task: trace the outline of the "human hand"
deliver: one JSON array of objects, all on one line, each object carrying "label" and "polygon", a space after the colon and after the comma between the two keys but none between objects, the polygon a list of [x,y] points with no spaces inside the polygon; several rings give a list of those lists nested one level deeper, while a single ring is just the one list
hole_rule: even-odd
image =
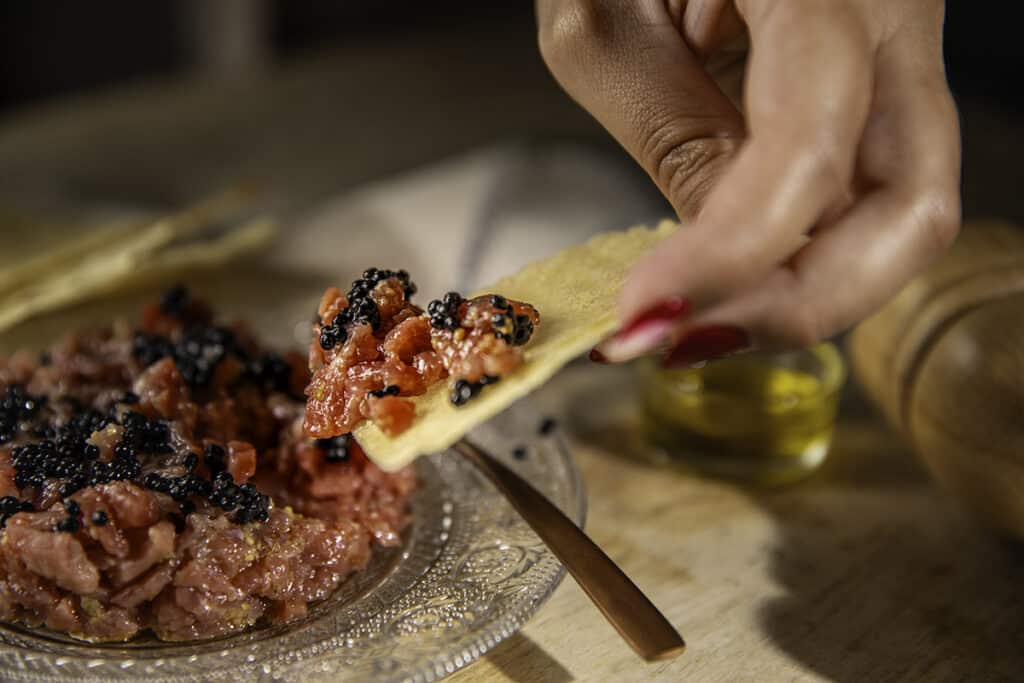
[{"label": "human hand", "polygon": [[[941,42],[944,5],[940,0],[556,0],[538,0],[539,42],[544,59],[563,88],[603,124],[651,176],[679,214],[684,226],[632,270],[619,300],[620,332],[598,349],[606,359],[617,362],[666,348],[668,364],[686,364],[753,347],[774,348],[809,345],[838,333],[874,311],[952,242],[960,226],[958,119],[944,73]],[[730,49],[746,35],[751,46],[741,109],[738,94],[743,64]]]}]

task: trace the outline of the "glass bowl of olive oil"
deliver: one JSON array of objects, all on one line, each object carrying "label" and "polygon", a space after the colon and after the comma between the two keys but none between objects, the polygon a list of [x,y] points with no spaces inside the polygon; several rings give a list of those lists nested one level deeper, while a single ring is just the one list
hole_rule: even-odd
[{"label": "glass bowl of olive oil", "polygon": [[693,468],[699,473],[767,485],[785,484],[796,481],[814,471],[825,459],[830,444],[846,368],[839,350],[828,342],[805,350],[780,353],[753,352],[706,363],[689,369],[666,370],[650,359],[640,362],[639,387],[642,423],[647,438],[662,452],[666,460]]}]

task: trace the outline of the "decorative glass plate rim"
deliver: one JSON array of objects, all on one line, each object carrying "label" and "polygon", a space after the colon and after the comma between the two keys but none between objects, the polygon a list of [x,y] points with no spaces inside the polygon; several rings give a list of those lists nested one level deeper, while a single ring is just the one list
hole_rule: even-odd
[{"label": "decorative glass plate rim", "polygon": [[[294,625],[267,628],[193,645],[152,645],[153,652],[190,648],[192,653],[150,658],[147,645],[95,646],[30,629],[0,625],[0,678],[19,681],[122,680],[182,681],[227,680],[243,675],[262,681],[292,680],[299,675],[308,683],[321,680],[434,681],[468,665],[519,630],[558,587],[566,571],[513,510],[469,463],[451,451],[423,457],[416,466],[425,486],[412,501],[416,522],[402,550],[375,554],[377,576],[368,571],[347,581],[334,597],[312,608],[310,616]],[[539,435],[540,414],[524,399],[470,435],[550,497],[581,527],[585,522],[586,498],[582,477],[561,434]],[[434,613],[427,608],[436,598],[410,605],[410,623],[385,623],[385,633],[341,639],[342,635],[363,629],[362,617],[390,613],[399,607],[402,600],[431,588],[452,591],[437,601]],[[447,615],[450,636],[461,628],[467,634],[451,644],[431,630],[446,623],[430,623]],[[495,572],[507,571],[507,561],[521,561],[521,573],[506,578],[507,587],[493,581]],[[236,664],[204,670],[203,665],[232,653],[237,660],[247,649],[250,653]],[[303,645],[263,659],[255,654],[260,647],[286,647],[294,639]],[[303,634],[330,627],[327,622],[343,624],[350,629],[303,640]],[[488,599],[499,608],[477,624],[476,603]],[[515,445],[527,445],[531,458],[519,460],[508,447],[509,437],[517,437]],[[526,597],[502,610],[503,589]],[[433,642],[424,646],[414,642],[420,626]],[[497,500],[499,504],[474,507],[473,496]],[[475,555],[482,555],[484,567],[475,576],[471,567]],[[417,609],[428,616],[425,625],[415,623]],[[365,656],[367,644],[380,651],[379,661],[372,652]],[[452,484],[470,484],[469,490],[453,490]],[[484,542],[466,535],[481,530]],[[398,641],[412,637],[396,655]]]}]

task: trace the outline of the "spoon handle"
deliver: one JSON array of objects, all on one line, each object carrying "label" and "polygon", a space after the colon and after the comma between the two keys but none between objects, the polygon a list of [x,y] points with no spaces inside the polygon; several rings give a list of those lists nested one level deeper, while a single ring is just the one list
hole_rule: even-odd
[{"label": "spoon handle", "polygon": [[528,483],[484,450],[464,438],[452,448],[475,465],[491,481],[567,569],[584,591],[637,654],[648,661],[671,659],[682,653],[686,646],[682,637],[663,615],[607,555],[578,527],[552,503]]}]

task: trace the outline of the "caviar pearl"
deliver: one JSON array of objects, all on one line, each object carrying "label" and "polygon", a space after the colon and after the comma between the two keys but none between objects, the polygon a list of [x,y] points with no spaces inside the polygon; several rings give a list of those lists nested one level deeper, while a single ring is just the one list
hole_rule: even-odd
[{"label": "caviar pearl", "polygon": [[329,463],[339,463],[348,461],[350,454],[350,448],[351,434],[343,434],[332,438],[315,440],[315,445],[323,451],[325,461]]},{"label": "caviar pearl", "polygon": [[417,290],[416,286],[410,279],[408,272],[404,270],[394,271],[376,268],[369,268],[363,272],[362,277],[353,282],[346,296],[349,305],[335,316],[329,325],[323,325],[320,332],[319,343],[322,349],[326,351],[332,350],[339,344],[344,344],[348,337],[348,328],[353,325],[370,324],[374,331],[378,331],[382,323],[380,311],[370,294],[378,284],[390,279],[395,279],[402,285],[404,298],[408,301]]}]

